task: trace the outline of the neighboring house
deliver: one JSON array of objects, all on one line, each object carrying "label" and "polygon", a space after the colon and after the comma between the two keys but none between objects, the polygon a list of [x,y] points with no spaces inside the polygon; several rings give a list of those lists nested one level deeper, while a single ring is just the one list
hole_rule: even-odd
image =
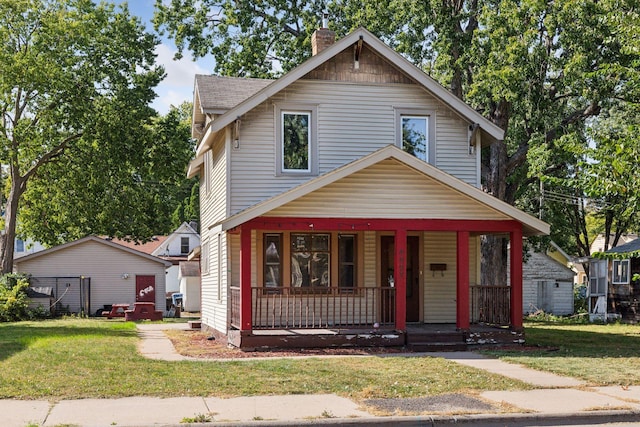
[{"label": "neighboring house", "polygon": [[180,287],[179,276],[179,266],[180,262],[188,260],[189,253],[200,245],[200,237],[196,229],[196,225],[184,222],[173,232],[167,236],[155,236],[148,242],[140,243],[118,239],[113,239],[114,242],[151,255],[158,257],[167,261],[171,262],[171,266],[167,269],[166,280],[166,292],[168,297],[171,293],[179,292]]},{"label": "neighboring house", "polygon": [[118,303],[132,304],[141,301],[154,302],[158,308],[164,310],[165,302],[165,269],[172,264],[164,260],[117,244],[96,236],[89,236],[78,240],[19,258],[15,262],[17,272],[30,275],[32,287],[52,287],[57,312],[83,313],[92,315],[98,313],[107,305]]},{"label": "neighboring house", "polygon": [[45,248],[40,242],[36,242],[29,238],[25,239],[17,238],[16,236],[14,244],[14,259],[17,258],[44,250]]},{"label": "neighboring house", "polygon": [[179,292],[180,288],[179,271],[179,263],[188,261],[188,255],[192,250],[200,245],[200,236],[196,230],[197,226],[194,224],[183,223],[163,241],[151,254],[171,262],[172,266],[167,269],[167,274],[166,278],[167,284],[167,293]]},{"label": "neighboring house", "polygon": [[[556,257],[547,253],[530,251],[523,267],[523,309],[525,313],[534,313],[540,310],[555,315],[569,315],[574,313],[574,295],[573,291],[575,272],[564,263],[559,262]],[[549,250],[553,253],[558,251]]]},{"label": "neighboring house", "polygon": [[634,275],[640,274],[640,239],[636,239],[603,252],[597,252],[593,254],[593,258],[590,263],[590,279],[588,289],[588,306],[591,320],[601,320],[620,319],[627,322],[634,323],[640,322],[640,280],[634,279]]},{"label": "neighboring house", "polygon": [[[226,335],[229,343],[241,347],[272,346],[317,346],[357,344],[400,345],[417,340],[409,331],[424,324],[460,335],[470,343],[481,341],[482,333],[470,334],[477,322],[511,326],[492,330],[493,334],[504,333],[510,342],[522,340],[522,236],[548,234],[549,225],[480,190],[480,150],[505,137],[502,131],[363,28],[334,43],[329,29],[319,29],[313,36],[314,56],[276,81],[196,75],[192,134],[198,140],[195,160],[190,163],[189,176],[200,175],[202,302],[202,324],[207,330]],[[510,282],[480,286],[479,237],[485,233],[510,237],[512,265]],[[422,335],[423,342],[441,339]]]},{"label": "neighboring house", "polygon": [[[605,250],[605,235],[601,233],[602,234],[598,234],[590,246],[590,253],[592,254],[606,251]],[[633,234],[622,234],[620,237],[616,246],[623,245],[637,239],[639,235]],[[610,246],[613,242],[615,235],[611,234],[609,238],[609,244]]]}]

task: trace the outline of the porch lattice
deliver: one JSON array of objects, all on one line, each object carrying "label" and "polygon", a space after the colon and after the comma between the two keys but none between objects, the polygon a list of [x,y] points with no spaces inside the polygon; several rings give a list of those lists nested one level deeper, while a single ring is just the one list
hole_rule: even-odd
[{"label": "porch lattice", "polygon": [[510,286],[470,286],[471,292],[471,323],[483,323],[493,325],[505,326],[510,325]]}]

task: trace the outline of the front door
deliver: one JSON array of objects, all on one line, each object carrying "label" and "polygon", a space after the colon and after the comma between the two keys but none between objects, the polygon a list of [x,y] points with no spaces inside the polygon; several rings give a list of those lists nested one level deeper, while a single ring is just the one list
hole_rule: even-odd
[{"label": "front door", "polygon": [[151,275],[148,276],[144,275],[141,276],[137,275],[136,278],[136,302],[155,302],[155,276]]},{"label": "front door", "polygon": [[[406,322],[420,322],[420,307],[422,300],[420,289],[420,277],[419,246],[420,240],[418,236],[407,236],[407,254],[406,277],[407,282],[406,297]],[[382,287],[395,286],[395,276],[393,271],[395,247],[394,242],[395,236],[381,236],[381,271]],[[389,300],[383,299],[383,308],[382,306],[383,317],[388,317],[384,314],[395,310],[395,305]]]}]

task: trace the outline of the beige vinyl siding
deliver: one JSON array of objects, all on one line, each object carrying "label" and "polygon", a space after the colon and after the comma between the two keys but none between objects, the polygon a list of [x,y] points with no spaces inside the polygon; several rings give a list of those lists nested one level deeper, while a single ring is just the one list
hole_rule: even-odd
[{"label": "beige vinyl siding", "polygon": [[205,325],[221,332],[226,333],[227,329],[227,318],[228,314],[227,305],[228,298],[227,285],[228,281],[227,270],[227,242],[226,233],[213,233],[209,232],[209,239],[208,239],[210,258],[210,274],[201,276],[202,287],[201,292],[202,303],[201,320]]},{"label": "beige vinyl siding", "polygon": [[[455,323],[456,319],[456,232],[430,232],[424,234],[424,254],[425,260],[424,289],[424,323]],[[433,272],[429,270],[430,263],[443,263],[447,265],[446,272]]]},{"label": "beige vinyl siding", "polygon": [[[222,332],[226,332],[227,324],[226,262],[226,237],[224,233],[220,234],[216,231],[209,228],[227,216],[228,172],[228,136],[224,134],[214,142],[212,149],[203,155],[210,156],[210,160],[205,162],[200,188],[200,204],[201,240],[209,245],[209,274],[201,274],[201,317],[203,324]],[[207,194],[206,184],[204,180],[208,180],[209,191]]]},{"label": "beige vinyl siding", "polygon": [[396,144],[396,109],[418,109],[435,111],[436,115],[430,123],[436,125],[436,166],[453,175],[459,177],[472,185],[477,186],[476,156],[468,154],[467,124],[440,102],[417,85],[399,84],[383,85],[309,81],[302,80],[293,84],[243,117],[240,131],[239,148],[231,150],[231,215],[309,180],[310,176],[275,176],[276,155],[275,126],[275,105],[303,104],[316,106],[318,114],[317,126],[318,158],[319,173],[323,174],[390,144]]},{"label": "beige vinyl siding", "polygon": [[376,250],[376,231],[366,231],[364,234],[364,287],[378,287],[377,278],[377,274],[378,264]]},{"label": "beige vinyl siding", "polygon": [[310,215],[318,217],[425,218],[469,219],[483,219],[487,220],[508,219],[507,216],[464,195],[460,194],[431,178],[426,177],[394,160],[386,160],[326,186],[270,212],[269,216],[306,216]]},{"label": "beige vinyl siding", "polygon": [[[156,309],[165,311],[165,268],[163,264],[95,241],[88,241],[28,260],[16,262],[18,272],[30,274],[35,277],[76,277],[83,276],[91,279],[90,304],[89,314],[93,314],[105,304],[123,303],[134,304],[136,295],[136,275],[147,275],[155,277],[155,297]],[[69,308],[72,312],[76,312],[80,309],[79,302],[79,295],[69,295]],[[126,279],[122,278],[125,273],[129,275]],[[63,284],[59,290],[63,292]]]}]

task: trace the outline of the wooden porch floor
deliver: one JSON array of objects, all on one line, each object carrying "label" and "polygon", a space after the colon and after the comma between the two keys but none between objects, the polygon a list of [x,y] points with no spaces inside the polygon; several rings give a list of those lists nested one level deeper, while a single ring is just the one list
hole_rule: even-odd
[{"label": "wooden porch floor", "polygon": [[375,329],[335,329],[331,328],[317,329],[283,329],[255,330],[248,332],[243,332],[235,330],[229,331],[228,342],[237,347],[248,350],[268,348],[311,348],[334,347],[404,347],[411,351],[461,351],[486,346],[517,345],[524,343],[524,331],[515,332],[508,328],[477,324],[472,325],[468,331],[458,331],[455,324],[409,324],[406,331],[398,331],[383,328]]}]

